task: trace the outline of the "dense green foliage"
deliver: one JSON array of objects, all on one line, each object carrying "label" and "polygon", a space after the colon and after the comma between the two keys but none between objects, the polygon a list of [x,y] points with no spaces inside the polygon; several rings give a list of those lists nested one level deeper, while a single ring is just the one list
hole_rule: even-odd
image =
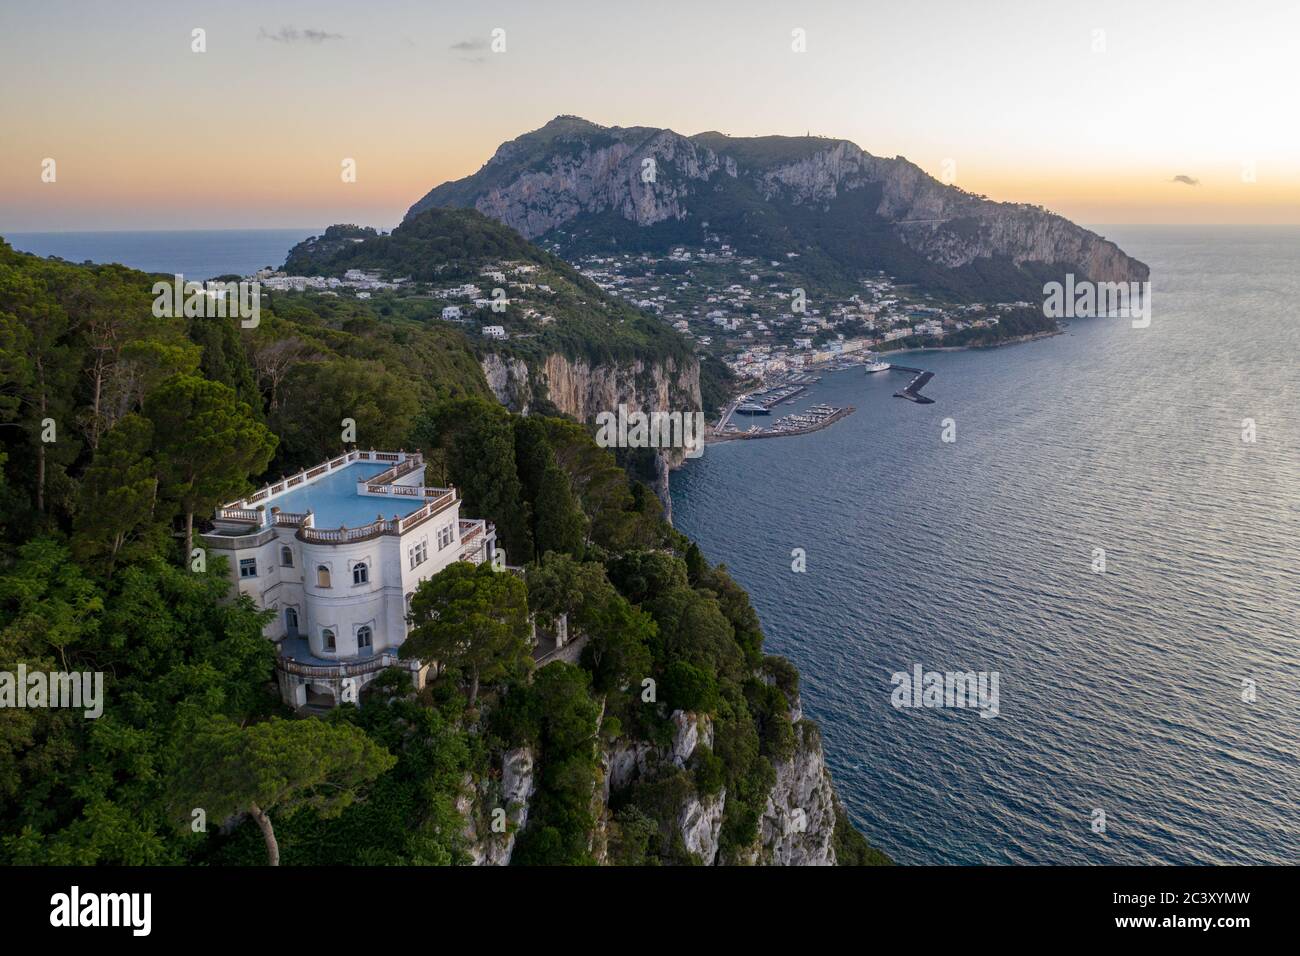
[{"label": "dense green foliage", "polygon": [[[256,864],[278,857],[285,864],[462,864],[486,832],[465,827],[493,810],[489,797],[505,752],[526,745],[538,758],[537,792],[513,859],[518,863],[689,862],[675,822],[684,800],[727,792],[722,834],[724,860],[741,859],[754,845],[774,769],[799,744],[788,706],[798,681],[790,665],[762,655],[759,622],[742,589],[662,521],[656,497],[597,445],[587,427],[558,418],[513,416],[485,398],[468,353],[451,337],[338,300],[292,296],[266,301],[258,329],[238,329],[236,321],[151,317],[147,276],[115,267],[82,267],[15,254],[0,245],[0,556],[0,672],[30,669],[102,673],[104,713],[93,720],[72,709],[0,707],[0,863]],[[274,646],[261,634],[270,614],[231,594],[222,558],[191,564],[182,538],[220,499],[237,496],[276,470],[318,461],[341,448],[335,416],[352,411],[360,434],[426,452],[430,483],[455,483],[465,496],[466,514],[492,520],[517,571],[457,564],[421,584],[411,603],[413,630],[404,652],[438,658],[418,694],[405,673],[390,672],[325,720],[296,718],[283,708],[273,682]],[[663,767],[601,803],[601,752],[628,741],[669,742],[676,707],[712,716],[715,740],[684,769]],[[575,653],[534,670],[526,642],[531,614],[543,636],[565,619]],[[870,858],[846,836],[846,857]]]},{"label": "dense green foliage", "polygon": [[497,681],[526,673],[528,656],[528,611],[526,586],[514,575],[501,573],[488,562],[477,566],[457,561],[418,588],[412,600],[409,615],[411,629],[401,649],[401,657],[438,661],[441,668],[465,672],[469,678],[469,707],[475,706],[481,680]]},{"label": "dense green foliage", "polygon": [[279,851],[269,814],[310,808],[326,820],[337,816],[356,801],[358,789],[392,767],[397,760],[356,726],[311,720],[288,720],[277,717],[244,726],[221,714],[204,714],[186,722],[179,735],[169,797],[173,812],[184,821],[196,807],[222,821],[243,810],[250,813],[262,829],[270,864],[279,865]]}]

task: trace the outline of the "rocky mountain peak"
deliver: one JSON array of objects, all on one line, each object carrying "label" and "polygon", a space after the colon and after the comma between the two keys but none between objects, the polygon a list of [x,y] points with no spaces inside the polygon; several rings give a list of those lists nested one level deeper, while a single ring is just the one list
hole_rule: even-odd
[{"label": "rocky mountain peak", "polygon": [[816,136],[733,137],[715,131],[686,136],[669,129],[649,127],[605,127],[574,116],[564,115],[503,145],[477,174],[435,188],[412,207],[409,216],[432,206],[470,206],[532,238],[564,234],[564,244],[607,249],[622,246],[650,249],[705,242],[704,226],[741,253],[776,259],[792,251],[821,258],[850,282],[867,271],[884,270],[899,279],[960,297],[1011,300],[1036,296],[1045,280],[1069,272],[1096,281],[1146,280],[1149,270],[1100,236],[1038,206],[998,202],[943,183],[903,157],[878,158],[848,140]]}]

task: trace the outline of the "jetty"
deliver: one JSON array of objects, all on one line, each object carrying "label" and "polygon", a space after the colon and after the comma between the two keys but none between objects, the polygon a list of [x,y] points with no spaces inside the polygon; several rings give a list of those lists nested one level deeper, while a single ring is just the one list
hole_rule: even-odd
[{"label": "jetty", "polygon": [[918,404],[933,404],[934,400],[921,394],[921,390],[934,376],[933,372],[897,365],[892,365],[891,370],[905,371],[914,374],[912,380],[901,390],[894,393],[893,397],[902,398]]}]

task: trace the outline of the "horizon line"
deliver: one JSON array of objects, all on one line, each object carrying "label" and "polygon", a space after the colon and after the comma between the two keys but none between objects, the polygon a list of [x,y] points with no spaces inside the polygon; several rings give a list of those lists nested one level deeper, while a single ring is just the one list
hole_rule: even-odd
[{"label": "horizon line", "polygon": [[[233,232],[308,231],[325,229],[329,226],[276,225],[272,226],[175,227],[109,228],[23,229],[8,231],[0,230],[0,238],[12,235],[52,235],[128,233]],[[1208,227],[1281,228],[1300,227],[1300,221],[1290,222],[1165,222],[1074,222],[1077,226],[1094,231],[1098,229],[1128,226],[1166,227]],[[350,224],[391,232],[392,227],[355,222]]]}]

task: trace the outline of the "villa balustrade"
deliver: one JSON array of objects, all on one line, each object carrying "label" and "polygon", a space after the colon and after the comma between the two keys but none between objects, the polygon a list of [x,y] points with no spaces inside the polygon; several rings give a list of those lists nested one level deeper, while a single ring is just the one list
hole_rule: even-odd
[{"label": "villa balustrade", "polygon": [[421,466],[424,462],[420,453],[364,451],[355,450],[336,457],[320,465],[259,489],[245,498],[227,503],[217,509],[218,516],[235,520],[260,520],[255,511],[247,506],[357,461],[372,461],[393,462],[393,466],[380,474],[367,479],[367,483],[381,483],[391,482]]},{"label": "villa balustrade", "polygon": [[409,667],[412,662],[402,661],[396,653],[385,652],[372,658],[358,661],[341,661],[336,664],[323,665],[302,663],[290,657],[279,657],[277,663],[285,672],[297,676],[321,678],[325,679],[365,675],[388,667],[399,666]]}]

